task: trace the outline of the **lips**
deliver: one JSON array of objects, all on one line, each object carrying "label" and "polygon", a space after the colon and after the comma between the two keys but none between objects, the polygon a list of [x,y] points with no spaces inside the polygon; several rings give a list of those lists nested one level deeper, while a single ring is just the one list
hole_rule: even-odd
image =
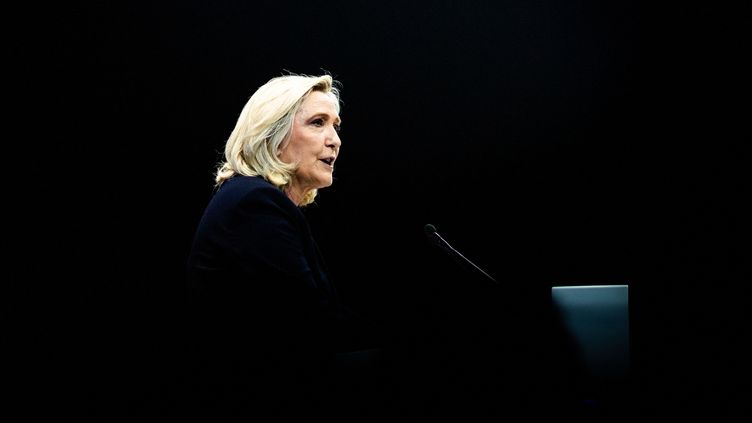
[{"label": "lips", "polygon": [[332,166],[334,163],[336,159],[336,157],[334,156],[330,156],[330,157],[319,159],[319,160],[323,162],[329,166]]}]

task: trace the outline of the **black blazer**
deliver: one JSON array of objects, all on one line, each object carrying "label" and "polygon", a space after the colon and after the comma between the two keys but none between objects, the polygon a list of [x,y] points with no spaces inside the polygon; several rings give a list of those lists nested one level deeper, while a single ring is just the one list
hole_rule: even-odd
[{"label": "black blazer", "polygon": [[188,261],[187,272],[192,295],[191,306],[196,319],[193,336],[203,348],[201,353],[210,360],[219,356],[224,360],[235,359],[245,362],[251,357],[281,357],[280,353],[311,357],[320,354],[357,349],[362,321],[340,302],[328,276],[304,214],[282,191],[260,177],[235,176],[223,184],[208,204],[197,228]]}]

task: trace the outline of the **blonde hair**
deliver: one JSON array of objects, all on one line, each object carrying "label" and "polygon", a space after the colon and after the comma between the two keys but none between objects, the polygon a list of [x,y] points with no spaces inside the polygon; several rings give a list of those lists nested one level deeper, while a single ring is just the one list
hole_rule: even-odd
[{"label": "blonde hair", "polygon": [[[312,76],[292,74],[273,78],[258,89],[250,98],[241,112],[234,129],[226,142],[223,162],[219,164],[215,177],[216,187],[237,174],[248,176],[260,176],[282,190],[289,186],[296,169],[295,165],[286,163],[280,160],[277,153],[290,134],[294,117],[304,100],[311,92],[319,91],[332,95],[336,100],[337,113],[340,109],[339,84],[330,75]],[[314,189],[306,193],[300,204],[302,206],[312,203],[318,191]]]}]

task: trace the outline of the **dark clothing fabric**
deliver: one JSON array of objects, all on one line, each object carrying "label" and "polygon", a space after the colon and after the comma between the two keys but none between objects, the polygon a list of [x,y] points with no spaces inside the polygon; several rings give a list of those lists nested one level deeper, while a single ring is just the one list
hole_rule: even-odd
[{"label": "dark clothing fabric", "polygon": [[299,410],[322,406],[327,400],[325,393],[341,381],[335,379],[338,354],[361,350],[369,346],[363,340],[370,327],[340,301],[327,273],[304,214],[282,191],[259,177],[236,176],[225,182],[211,199],[198,226],[187,266],[193,322],[189,337],[193,356],[192,391],[197,403],[205,402],[210,417],[216,417],[218,411],[241,418],[255,411],[278,412],[288,416]]},{"label": "dark clothing fabric", "polygon": [[[283,192],[261,178],[237,176],[224,183],[210,202],[198,226],[188,264],[188,277],[193,300],[198,312],[203,314],[210,309],[214,313],[243,319],[240,321],[224,321],[224,325],[257,330],[266,335],[265,328],[279,334],[279,329],[292,330],[280,342],[301,343],[293,335],[306,336],[306,341],[323,348],[348,349],[347,345],[341,343],[354,315],[338,301],[335,289],[329,280],[305,217],[299,208],[291,202]],[[203,318],[217,320],[215,314]]]}]

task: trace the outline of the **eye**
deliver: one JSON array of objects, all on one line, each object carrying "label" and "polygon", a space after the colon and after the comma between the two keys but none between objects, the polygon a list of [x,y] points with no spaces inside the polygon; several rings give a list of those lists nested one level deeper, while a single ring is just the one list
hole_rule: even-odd
[{"label": "eye", "polygon": [[321,118],[317,118],[312,121],[311,122],[312,125],[317,126],[319,127],[324,125],[324,120]]},{"label": "eye", "polygon": [[335,131],[340,132],[341,130],[341,126],[339,124],[335,124],[333,125],[335,130]]}]

